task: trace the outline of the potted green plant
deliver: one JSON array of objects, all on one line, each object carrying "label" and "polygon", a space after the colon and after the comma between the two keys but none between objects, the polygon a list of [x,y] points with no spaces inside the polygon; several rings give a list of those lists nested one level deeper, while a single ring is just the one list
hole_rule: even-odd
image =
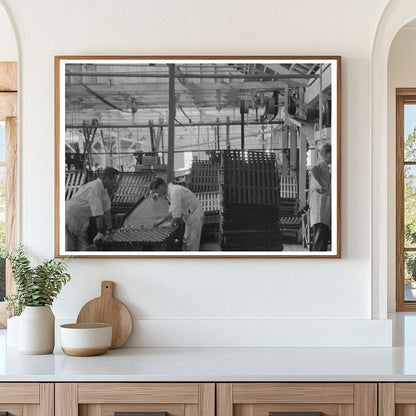
[{"label": "potted green plant", "polygon": [[27,354],[44,354],[51,353],[54,348],[54,341],[55,319],[51,307],[53,302],[63,287],[70,279],[68,271],[68,258],[46,260],[36,266],[32,266],[23,246],[20,246],[14,251],[5,254],[10,263],[16,287],[16,292],[5,297],[9,310],[14,310],[14,314],[19,316],[19,351]]}]

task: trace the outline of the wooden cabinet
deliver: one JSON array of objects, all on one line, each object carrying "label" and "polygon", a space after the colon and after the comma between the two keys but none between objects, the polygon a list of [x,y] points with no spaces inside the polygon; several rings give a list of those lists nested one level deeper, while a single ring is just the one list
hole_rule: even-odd
[{"label": "wooden cabinet", "polygon": [[0,383],[0,415],[17,416],[54,416],[54,385],[51,383]]},{"label": "wooden cabinet", "polygon": [[379,416],[416,416],[416,382],[411,383],[379,383]]},{"label": "wooden cabinet", "polygon": [[324,383],[198,383],[142,383],[130,382],[114,383],[0,383],[0,415],[17,416],[113,416],[117,415],[162,416],[284,416],[319,416],[416,416],[416,383],[341,383],[336,382]]},{"label": "wooden cabinet", "polygon": [[377,383],[219,383],[217,387],[216,403],[217,407],[217,416],[278,416],[278,412],[283,412],[285,416],[299,416],[303,414],[317,416],[322,412],[322,416],[377,416]]},{"label": "wooden cabinet", "polygon": [[56,383],[55,388],[55,416],[113,416],[118,412],[125,412],[133,416],[135,412],[144,412],[139,416],[158,416],[154,414],[166,412],[167,416],[215,416],[215,383],[123,383]]}]

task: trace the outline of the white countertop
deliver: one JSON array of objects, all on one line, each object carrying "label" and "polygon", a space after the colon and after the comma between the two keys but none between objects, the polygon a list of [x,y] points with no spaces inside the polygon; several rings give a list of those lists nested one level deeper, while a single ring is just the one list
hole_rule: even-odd
[{"label": "white countertop", "polygon": [[56,348],[54,355],[23,355],[10,348],[0,357],[0,381],[81,382],[97,381],[154,382],[192,382],[283,381],[416,381],[416,348],[397,348],[121,348],[96,357],[69,357]]},{"label": "white countertop", "polygon": [[0,381],[73,382],[219,382],[299,382],[330,381],[373,382],[416,381],[416,335],[416,314],[396,314],[393,321],[396,347],[388,348],[120,348],[95,357],[72,357],[65,355],[57,344],[53,355],[22,355],[15,348],[6,345],[6,330],[0,330]]}]

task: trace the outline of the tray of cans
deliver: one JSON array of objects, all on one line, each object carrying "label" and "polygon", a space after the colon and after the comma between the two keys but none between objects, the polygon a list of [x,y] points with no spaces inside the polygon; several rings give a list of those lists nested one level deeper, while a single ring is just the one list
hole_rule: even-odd
[{"label": "tray of cans", "polygon": [[177,229],[172,227],[162,227],[158,228],[152,227],[141,227],[125,226],[107,235],[104,239],[102,246],[102,250],[116,250],[127,249],[141,250],[168,249],[174,242]]},{"label": "tray of cans", "polygon": [[236,150],[226,150],[221,153],[222,169],[222,177],[220,181],[222,185],[222,199],[224,203],[250,204],[279,207],[279,185],[276,155],[274,153],[254,151]]}]

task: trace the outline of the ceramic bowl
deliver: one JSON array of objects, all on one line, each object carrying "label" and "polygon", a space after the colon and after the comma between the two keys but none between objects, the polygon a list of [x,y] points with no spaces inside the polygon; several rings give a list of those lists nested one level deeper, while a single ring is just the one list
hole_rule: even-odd
[{"label": "ceramic bowl", "polygon": [[65,354],[73,356],[90,356],[102,354],[106,352],[110,348],[112,339],[112,326],[105,323],[73,323],[69,324],[65,324],[60,326],[60,334],[61,348]]}]

